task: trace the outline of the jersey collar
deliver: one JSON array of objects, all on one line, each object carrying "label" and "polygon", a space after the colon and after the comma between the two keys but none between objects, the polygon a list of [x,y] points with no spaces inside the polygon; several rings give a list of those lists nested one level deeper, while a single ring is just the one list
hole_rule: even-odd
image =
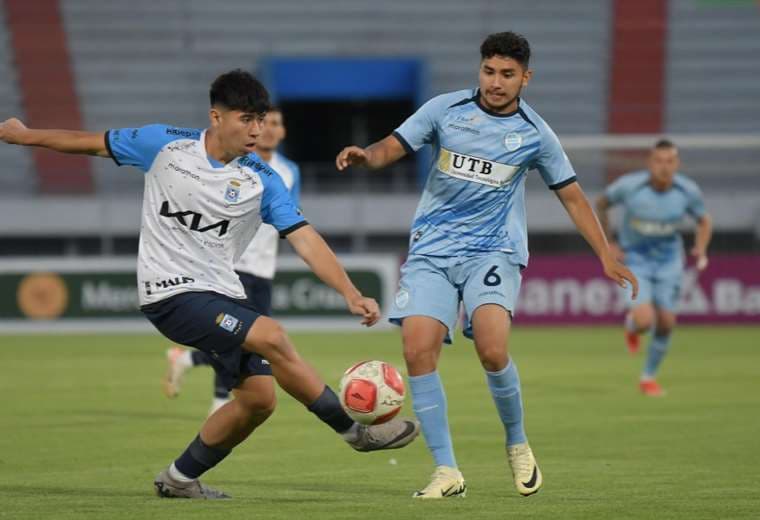
[{"label": "jersey collar", "polygon": [[475,104],[484,112],[489,115],[493,117],[497,117],[502,118],[510,117],[519,113],[520,111],[520,107],[519,105],[522,98],[518,97],[518,103],[517,107],[514,111],[507,113],[498,113],[491,110],[482,105],[480,99],[480,89],[478,88],[475,93],[474,100]]}]

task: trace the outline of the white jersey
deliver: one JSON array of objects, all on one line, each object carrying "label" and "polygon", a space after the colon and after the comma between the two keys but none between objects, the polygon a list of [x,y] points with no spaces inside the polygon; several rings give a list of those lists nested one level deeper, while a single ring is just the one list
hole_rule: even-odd
[{"label": "white jersey", "polygon": [[[235,265],[236,270],[270,280],[274,278],[276,267],[276,260],[280,238],[279,233],[274,227],[263,223],[247,248]],[[290,193],[295,205],[299,206],[299,199],[300,173],[296,164],[289,160],[279,153],[274,152],[271,160],[268,164],[275,172],[279,174]]]},{"label": "white jersey", "polygon": [[108,130],[105,139],[110,153],[118,165],[134,165],[146,172],[138,261],[138,282],[140,305],[154,303],[184,292],[209,291],[244,300],[246,295],[233,267],[263,222],[272,224],[283,236],[307,223],[293,203],[281,178],[254,153],[239,157],[224,165],[209,157],[205,149],[205,130],[177,128],[160,125],[150,125],[145,127]]}]

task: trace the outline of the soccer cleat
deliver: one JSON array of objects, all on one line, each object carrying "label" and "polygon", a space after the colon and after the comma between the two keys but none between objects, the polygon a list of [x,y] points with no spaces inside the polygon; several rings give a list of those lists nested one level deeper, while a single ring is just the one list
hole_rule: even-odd
[{"label": "soccer cleat", "polygon": [[357,437],[354,441],[348,441],[348,444],[356,450],[362,452],[401,448],[412,442],[418,435],[420,431],[420,423],[414,419],[396,418],[385,423],[374,425],[359,425]]},{"label": "soccer cleat", "polygon": [[661,397],[665,395],[665,392],[654,379],[641,379],[639,385],[640,391],[645,395],[651,397]]},{"label": "soccer cleat", "polygon": [[627,330],[626,328],[625,333],[625,337],[626,343],[628,350],[631,355],[635,355],[639,351],[640,347],[640,335],[634,331]]},{"label": "soccer cleat", "polygon": [[157,496],[164,498],[208,499],[228,499],[232,497],[222,492],[208,487],[204,485],[197,479],[187,482],[181,482],[174,479],[170,476],[167,468],[157,475],[154,481],[154,486]]},{"label": "soccer cleat", "polygon": [[167,364],[167,370],[162,382],[165,395],[170,398],[175,398],[179,394],[183,376],[191,366],[181,360],[185,351],[182,347],[174,347],[166,350]]},{"label": "soccer cleat", "polygon": [[542,475],[531,449],[527,443],[521,443],[510,446],[507,446],[507,457],[512,471],[514,482],[518,492],[524,496],[528,496],[537,493],[542,485]]},{"label": "soccer cleat", "polygon": [[417,491],[413,494],[413,498],[426,499],[437,499],[451,497],[466,497],[466,484],[460,471],[455,468],[441,465],[436,467],[429,484],[421,490]]}]

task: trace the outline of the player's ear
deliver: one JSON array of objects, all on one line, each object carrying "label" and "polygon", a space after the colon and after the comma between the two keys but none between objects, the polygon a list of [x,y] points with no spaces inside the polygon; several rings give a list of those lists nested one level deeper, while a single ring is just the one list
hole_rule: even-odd
[{"label": "player's ear", "polygon": [[219,110],[214,107],[209,108],[209,120],[212,127],[218,127],[221,121],[221,114]]},{"label": "player's ear", "polygon": [[533,72],[532,69],[526,69],[523,74],[522,83],[522,88],[523,88],[527,87],[532,77]]}]

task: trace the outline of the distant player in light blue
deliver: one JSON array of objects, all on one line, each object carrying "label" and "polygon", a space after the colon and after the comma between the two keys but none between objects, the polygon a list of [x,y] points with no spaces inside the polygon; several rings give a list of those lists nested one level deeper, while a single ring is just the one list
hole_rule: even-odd
[{"label": "distant player in light blue", "polygon": [[640,380],[640,389],[645,395],[659,396],[664,393],[654,377],[668,349],[676,317],[684,266],[683,243],[677,227],[687,215],[697,222],[695,244],[691,252],[695,258],[697,270],[702,271],[708,266],[707,250],[712,234],[712,219],[705,209],[701,193],[696,183],[677,172],[680,163],[677,147],[669,140],[661,140],[655,144],[649,159],[648,171],[639,171],[624,175],[611,184],[597,202],[600,219],[607,236],[611,237],[607,212],[610,207],[620,205],[624,209],[619,235],[619,246],[611,239],[611,248],[617,257],[626,261],[639,280],[641,291],[636,302],[630,301],[631,308],[625,319],[626,342],[631,353],[639,351],[639,334],[652,331],[646,362]]},{"label": "distant player in light blue", "polygon": [[549,188],[555,191],[576,226],[599,256],[606,274],[622,286],[632,283],[634,296],[638,286],[632,273],[612,256],[604,234],[576,178],[572,167],[551,127],[518,95],[531,79],[529,43],[516,33],[507,32],[489,35],[480,48],[479,87],[435,96],[386,138],[366,148],[348,146],[335,159],[339,171],[351,165],[380,169],[427,145],[432,145],[434,160],[411,229],[410,247],[390,320],[401,325],[405,357],[415,411],[437,467],[429,484],[413,495],[423,499],[465,495],[466,485],[456,462],[448,424],[445,393],[437,369],[442,343],[451,341],[461,301],[466,311],[464,334],[473,340],[500,418],[505,428],[507,454],[517,491],[524,496],[538,492],[543,479],[525,435],[520,383],[517,369],[507,350],[511,320],[521,281],[521,271],[528,263],[527,237],[523,185],[528,172],[536,169]]}]

